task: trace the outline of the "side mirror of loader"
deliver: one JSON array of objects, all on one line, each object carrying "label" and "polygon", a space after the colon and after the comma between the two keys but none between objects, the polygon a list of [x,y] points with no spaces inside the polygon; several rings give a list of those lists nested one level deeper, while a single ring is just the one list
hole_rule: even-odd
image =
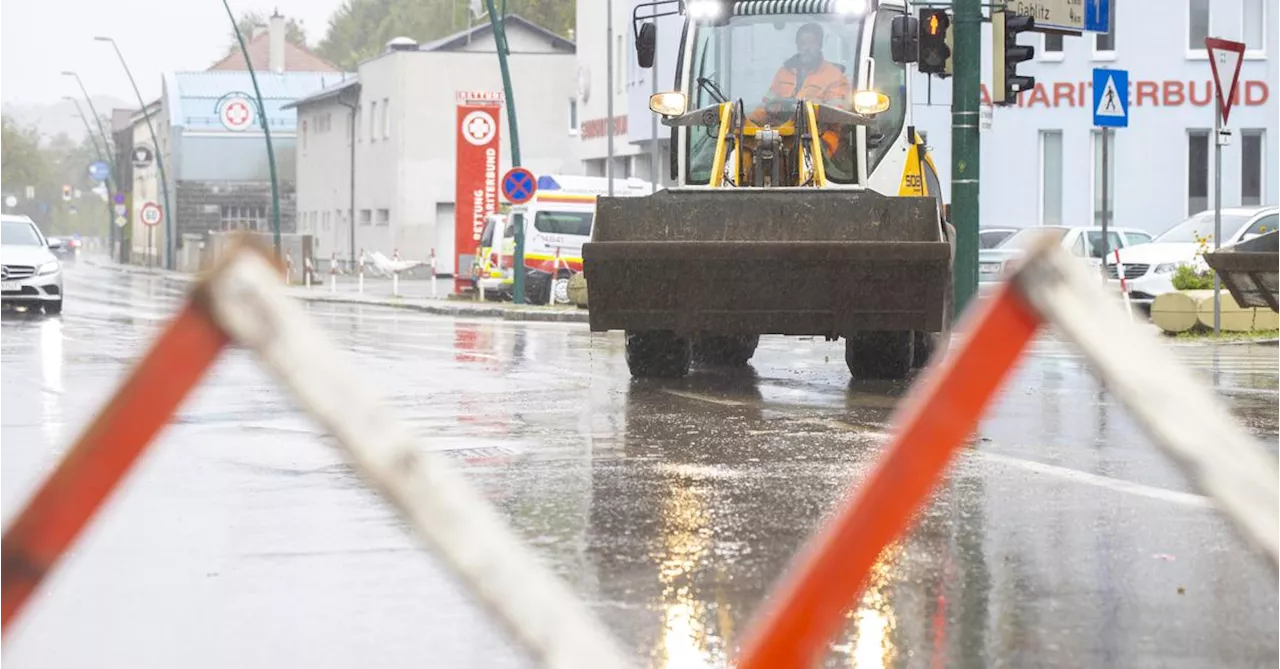
[{"label": "side mirror of loader", "polygon": [[636,47],[638,65],[642,68],[649,69],[653,66],[656,48],[656,26],[652,23],[643,23],[640,28],[636,37]]},{"label": "side mirror of loader", "polygon": [[919,49],[918,40],[918,20],[915,16],[895,16],[891,25],[891,52],[892,60],[896,63],[906,63],[917,62]]}]

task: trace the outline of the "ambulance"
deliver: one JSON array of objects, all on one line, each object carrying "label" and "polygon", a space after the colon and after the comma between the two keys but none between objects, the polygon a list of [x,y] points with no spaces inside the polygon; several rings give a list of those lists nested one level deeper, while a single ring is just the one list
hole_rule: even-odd
[{"label": "ambulance", "polygon": [[[568,304],[568,281],[571,276],[582,271],[582,245],[590,239],[594,218],[596,196],[608,194],[608,178],[567,175],[545,175],[538,178],[536,195],[527,203],[523,218],[525,241],[524,265],[526,299],[531,304]],[[491,294],[496,292],[508,297],[513,293],[514,237],[514,217],[508,214],[502,227],[495,225],[492,246],[502,250],[497,259],[503,277],[501,282],[481,279],[477,287]],[[640,196],[652,194],[654,186],[649,182],[636,178],[614,179],[614,196]]]}]

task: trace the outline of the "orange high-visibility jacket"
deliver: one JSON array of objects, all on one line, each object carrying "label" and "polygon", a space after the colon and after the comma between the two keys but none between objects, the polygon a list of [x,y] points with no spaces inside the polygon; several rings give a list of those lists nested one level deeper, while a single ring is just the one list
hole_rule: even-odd
[{"label": "orange high-visibility jacket", "polygon": [[[775,75],[769,90],[770,96],[780,98],[802,98],[811,102],[846,103],[839,106],[846,106],[851,92],[849,81],[843,70],[835,64],[825,60],[810,72],[802,72],[798,57],[793,57],[787,60]],[[838,140],[836,133],[829,131],[822,133],[822,138],[827,146],[828,151],[834,151]],[[761,123],[766,117],[766,111],[763,106],[750,115],[753,120]]]}]

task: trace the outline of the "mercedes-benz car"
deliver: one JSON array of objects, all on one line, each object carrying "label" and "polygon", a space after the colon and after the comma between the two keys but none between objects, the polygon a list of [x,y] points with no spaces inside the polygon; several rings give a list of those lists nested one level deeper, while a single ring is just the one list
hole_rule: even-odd
[{"label": "mercedes-benz car", "polygon": [[61,313],[63,302],[63,281],[61,264],[50,249],[49,242],[34,221],[27,216],[13,215],[0,215],[0,300],[6,305],[21,305],[31,308],[42,308],[47,315]]}]

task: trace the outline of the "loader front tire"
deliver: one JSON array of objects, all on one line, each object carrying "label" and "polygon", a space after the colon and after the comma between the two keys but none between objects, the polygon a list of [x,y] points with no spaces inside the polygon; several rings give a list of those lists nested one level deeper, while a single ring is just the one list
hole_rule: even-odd
[{"label": "loader front tire", "polygon": [[915,366],[920,369],[927,366],[935,359],[945,357],[950,342],[954,307],[954,283],[949,281],[944,299],[943,331],[938,333],[931,333],[917,332],[914,346]]},{"label": "loader front tire", "polygon": [[692,347],[689,339],[681,337],[670,331],[626,332],[626,361],[633,377],[642,378],[679,378],[687,375],[691,367]]},{"label": "loader front tire", "polygon": [[853,333],[846,338],[846,364],[854,380],[869,379],[903,379],[910,373],[914,360],[915,333],[911,331],[868,331]]},{"label": "loader front tire", "polygon": [[741,367],[746,365],[754,354],[759,342],[759,335],[732,335],[728,336],[702,336],[694,339],[692,348],[693,360],[700,365],[727,367]]}]

